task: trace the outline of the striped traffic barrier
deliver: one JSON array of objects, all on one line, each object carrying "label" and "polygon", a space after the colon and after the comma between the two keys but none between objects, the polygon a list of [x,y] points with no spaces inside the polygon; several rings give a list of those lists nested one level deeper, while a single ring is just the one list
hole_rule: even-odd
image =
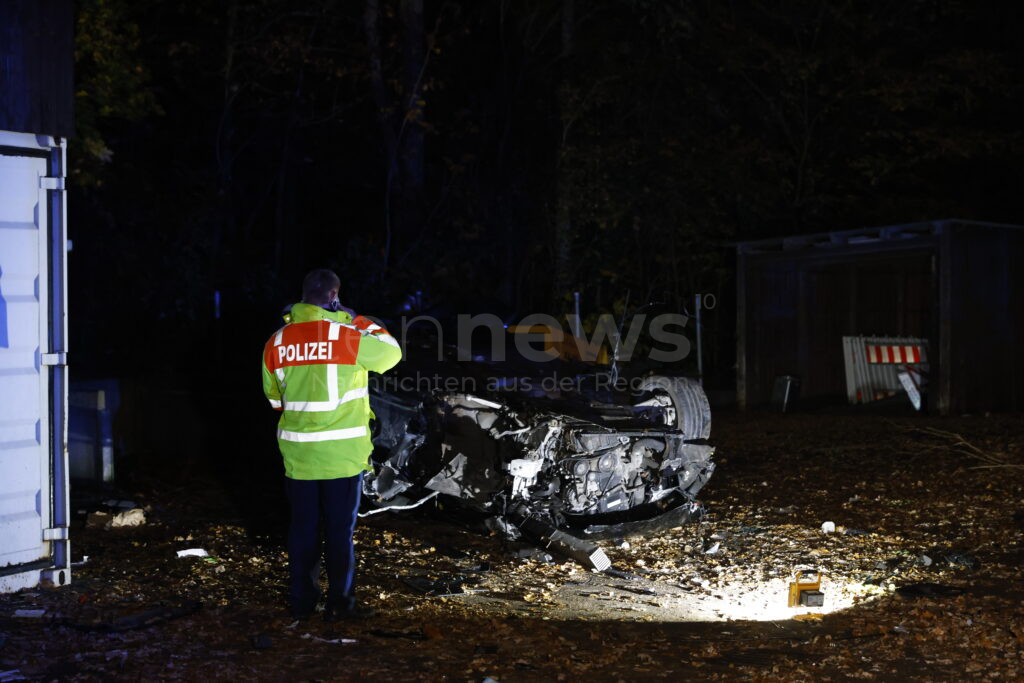
[{"label": "striped traffic barrier", "polygon": [[[868,336],[843,336],[843,346],[848,400],[852,404],[862,404],[893,396],[898,393],[906,391],[915,407],[920,409],[920,394],[923,378],[927,376],[927,340],[919,338]],[[905,376],[901,381],[900,374]]]}]

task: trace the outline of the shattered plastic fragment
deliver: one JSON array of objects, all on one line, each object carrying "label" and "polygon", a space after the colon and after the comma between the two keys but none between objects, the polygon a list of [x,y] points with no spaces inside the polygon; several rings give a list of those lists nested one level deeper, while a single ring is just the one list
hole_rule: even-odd
[{"label": "shattered plastic fragment", "polygon": [[612,567],[610,567],[602,571],[606,574],[617,578],[634,581],[640,581],[641,577],[637,575],[619,570]]},{"label": "shattered plastic fragment", "polygon": [[177,558],[192,557],[196,557],[205,558],[210,556],[205,549],[199,548],[191,548],[177,551]]},{"label": "shattered plastic fragment", "polygon": [[343,638],[328,639],[315,636],[309,633],[307,633],[300,636],[304,639],[308,639],[316,642],[332,644],[347,644],[356,643],[357,639]]},{"label": "shattered plastic fragment", "polygon": [[514,552],[511,556],[520,559],[529,559],[536,560],[543,563],[548,564],[552,563],[554,558],[550,554],[543,551],[538,548],[532,547],[527,548],[522,548]]},{"label": "shattered plastic fragment", "polygon": [[545,549],[552,551],[575,560],[584,566],[599,571],[603,571],[611,567],[611,562],[603,549],[591,542],[578,538],[559,530],[539,519],[526,517],[519,515],[518,524],[522,531]]},{"label": "shattered plastic fragment", "polygon": [[131,527],[140,526],[146,524],[145,512],[140,508],[133,508],[114,515],[110,522],[110,528]]}]

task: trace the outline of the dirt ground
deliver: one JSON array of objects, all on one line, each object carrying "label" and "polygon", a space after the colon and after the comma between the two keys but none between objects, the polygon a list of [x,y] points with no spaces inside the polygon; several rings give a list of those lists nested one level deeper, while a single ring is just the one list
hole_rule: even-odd
[{"label": "dirt ground", "polygon": [[[620,575],[593,574],[579,565],[446,522],[434,511],[379,515],[366,519],[357,532],[360,598],[380,612],[365,623],[292,622],[284,611],[286,558],[283,549],[283,509],[278,488],[252,489],[248,498],[259,503],[244,513],[215,477],[182,484],[139,482],[125,493],[148,512],[145,526],[107,530],[76,525],[72,532],[75,567],[71,586],[0,596],[0,680],[302,679],[311,680],[644,680],[653,679],[832,680],[859,679],[959,680],[963,678],[1020,680],[1024,672],[1024,576],[1024,421],[1020,416],[885,419],[875,415],[717,415],[713,431],[718,469],[701,494],[707,513],[703,520],[656,536],[603,543]],[[788,585],[800,568],[820,572],[825,604],[820,608],[789,608]],[[177,558],[176,550],[202,547],[211,557]],[[422,592],[424,578],[447,597]]]}]

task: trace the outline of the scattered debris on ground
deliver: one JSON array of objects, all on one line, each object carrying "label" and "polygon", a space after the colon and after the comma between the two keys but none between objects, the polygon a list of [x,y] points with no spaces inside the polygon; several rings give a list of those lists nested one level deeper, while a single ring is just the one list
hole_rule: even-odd
[{"label": "scattered debris on ground", "polygon": [[[1003,464],[1022,463],[1020,418],[909,419],[894,423],[871,417],[723,416],[715,427],[720,469],[702,494],[707,512],[703,519],[647,538],[633,537],[601,542],[613,568],[600,573],[518,542],[457,526],[421,510],[364,519],[357,533],[361,600],[380,612],[367,622],[293,622],[285,611],[286,558],[281,526],[264,533],[236,515],[215,486],[132,491],[146,511],[146,525],[119,529],[80,523],[72,532],[75,559],[88,555],[69,586],[0,596],[0,677],[23,679],[366,678],[372,680],[571,680],[598,675],[611,680],[689,676],[778,680],[1020,678],[1024,643],[1024,472],[1015,467],[979,468],[979,459],[925,442],[909,428],[934,427],[999,456]],[[790,588],[804,570],[820,574],[821,606],[789,607]],[[266,515],[283,523],[284,505],[270,495]]]}]

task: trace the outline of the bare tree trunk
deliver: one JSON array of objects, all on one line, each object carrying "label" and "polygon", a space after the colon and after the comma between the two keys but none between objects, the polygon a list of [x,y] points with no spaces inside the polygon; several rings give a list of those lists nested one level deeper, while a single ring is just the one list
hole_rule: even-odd
[{"label": "bare tree trunk", "polygon": [[414,228],[421,220],[420,213],[425,182],[425,138],[423,122],[423,104],[420,88],[428,57],[424,32],[422,0],[401,0],[400,15],[404,36],[402,91],[397,101],[387,89],[384,76],[379,25],[379,0],[366,0],[363,21],[367,41],[371,87],[385,144],[387,167],[384,214],[385,222],[384,267],[389,267],[395,240],[414,234]]},{"label": "bare tree trunk", "polygon": [[561,312],[565,304],[565,298],[572,284],[572,270],[571,263],[574,234],[571,211],[569,200],[570,192],[566,182],[565,158],[567,153],[567,138],[569,114],[566,109],[564,86],[567,79],[568,63],[573,51],[575,29],[573,0],[563,0],[561,21],[562,67],[558,96],[560,120],[562,126],[556,172],[556,196],[555,241],[553,289],[551,305],[554,313]]},{"label": "bare tree trunk", "polygon": [[[289,111],[281,139],[281,155],[278,173],[277,192],[277,201],[275,213],[275,231],[276,235],[275,268],[277,272],[281,271],[284,258],[284,245],[286,236],[292,236],[290,242],[294,253],[303,253],[302,232],[293,230],[294,220],[294,193],[289,182],[292,169],[292,134],[299,120],[299,109],[304,89],[305,64],[300,67],[296,86],[290,98]],[[316,32],[315,27],[310,34],[308,39],[311,44]]]},{"label": "bare tree trunk", "polygon": [[[233,83],[238,4],[236,0],[231,3],[228,12],[224,51],[223,86],[222,109],[215,144],[215,153],[218,166],[219,189],[222,200],[222,217],[214,227],[211,253],[213,270],[215,271],[219,262],[220,247],[233,230],[235,219],[231,184],[233,160],[232,147],[233,128],[231,120],[231,113],[234,97]],[[215,283],[217,279],[211,274]]]},{"label": "bare tree trunk", "polygon": [[378,24],[379,10],[379,0],[366,0],[363,19],[364,28],[367,44],[371,90],[377,108],[378,120],[385,148],[384,150],[388,165],[385,189],[384,207],[384,227],[385,231],[384,258],[384,267],[387,267],[390,257],[392,234],[391,198],[393,185],[399,180],[397,170],[398,144],[393,112],[395,108],[388,94],[384,80],[381,53],[381,43]]},{"label": "bare tree trunk", "polygon": [[424,102],[421,97],[420,87],[425,65],[426,53],[423,18],[423,0],[402,0],[401,12],[405,33],[404,66],[404,92],[406,100],[406,110],[404,114],[404,134],[399,142],[402,148],[403,190],[407,202],[414,205],[420,200],[424,184]]},{"label": "bare tree trunk", "polygon": [[570,58],[574,50],[575,21],[574,10],[574,0],[563,0],[562,6],[561,27],[562,55],[564,60]]},{"label": "bare tree trunk", "polygon": [[277,174],[276,201],[274,216],[275,236],[274,263],[275,272],[280,273],[283,264],[284,252],[284,244],[288,235],[296,234],[291,230],[293,213],[290,201],[288,182],[291,152],[291,134],[295,119],[295,110],[296,104],[293,100],[281,142],[281,156]]}]

